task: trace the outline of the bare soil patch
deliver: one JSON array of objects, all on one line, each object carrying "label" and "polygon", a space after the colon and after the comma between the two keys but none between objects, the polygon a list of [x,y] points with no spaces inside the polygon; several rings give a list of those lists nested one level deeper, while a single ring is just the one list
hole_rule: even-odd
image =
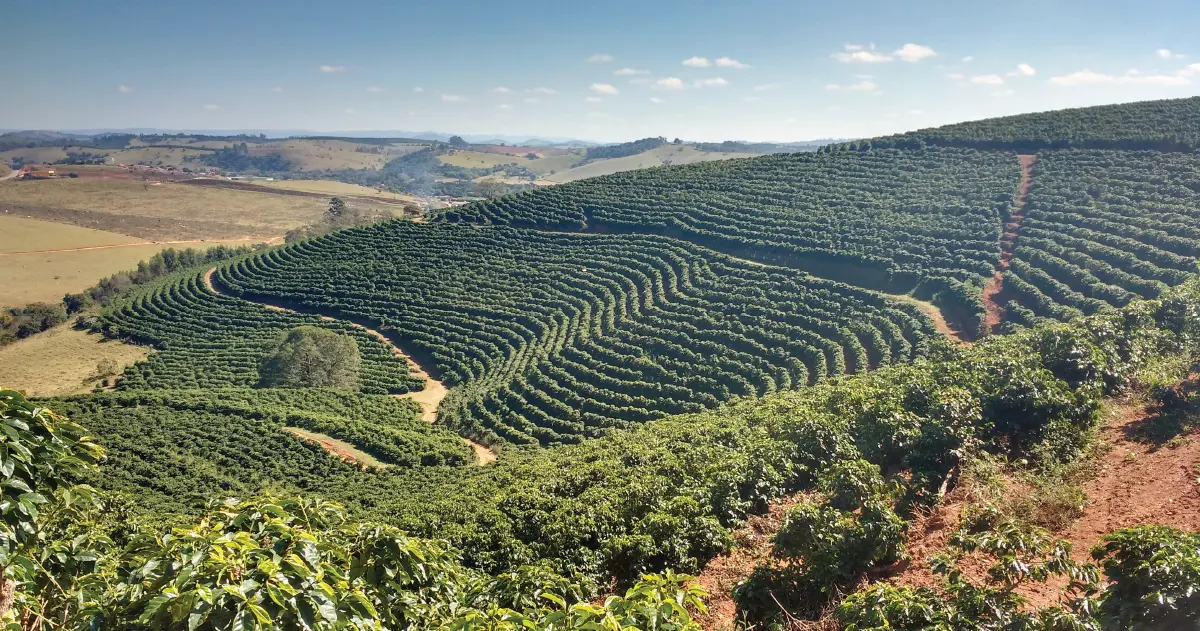
[{"label": "bare soil patch", "polygon": [[1033,181],[1033,166],[1037,159],[1036,155],[1021,154],[1017,156],[1020,162],[1021,176],[1021,183],[1013,204],[1011,213],[1005,224],[1001,239],[1001,254],[995,274],[983,289],[982,296],[987,308],[987,315],[985,319],[985,331],[992,331],[1000,324],[1004,317],[1004,310],[996,297],[1003,292],[1003,273],[1010,266],[1030,188]]},{"label": "bare soil patch", "polygon": [[[427,370],[395,344],[391,339],[377,330],[352,322],[351,324],[377,338],[392,349],[394,356],[404,359],[413,375],[425,379],[425,386],[422,390],[393,396],[404,399],[411,399],[419,405],[422,411],[421,416],[422,420],[431,424],[436,423],[438,407],[449,391],[441,381],[432,378]],[[484,465],[496,459],[496,453],[487,447],[468,439],[462,439],[474,449],[477,464]],[[203,276],[203,281],[208,290],[218,294],[221,293],[212,281],[216,266],[206,271]],[[269,309],[294,312],[294,310],[283,306],[254,301],[255,303]],[[321,318],[332,321],[337,318],[322,315]]]},{"label": "bare soil patch", "polygon": [[323,434],[294,427],[284,427],[283,431],[295,435],[303,440],[317,444],[327,452],[345,461],[367,467],[375,467],[382,468],[388,465],[363,452],[351,444]]}]

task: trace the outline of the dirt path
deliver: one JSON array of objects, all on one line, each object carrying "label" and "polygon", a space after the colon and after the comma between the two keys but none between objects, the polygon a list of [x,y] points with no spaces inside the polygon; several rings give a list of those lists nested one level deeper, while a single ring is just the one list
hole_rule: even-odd
[{"label": "dirt path", "polygon": [[[1096,461],[1096,476],[1082,485],[1087,500],[1081,517],[1053,535],[1072,542],[1072,556],[1082,563],[1090,560],[1089,552],[1102,536],[1115,530],[1141,524],[1161,524],[1189,531],[1200,531],[1200,433],[1194,431],[1182,435],[1172,444],[1158,445],[1137,439],[1139,427],[1148,422],[1148,411],[1140,404],[1127,403],[1111,407],[1099,439],[1109,448]],[[928,568],[927,560],[933,555],[946,552],[950,538],[969,500],[951,493],[940,508],[912,522],[906,545],[912,561],[887,580],[896,584],[933,586],[940,582]],[[1067,583],[1059,580],[1020,588],[1020,593],[1038,607],[1057,604]],[[969,560],[966,572],[976,578],[982,578],[986,565]]]},{"label": "dirt path", "polygon": [[1020,154],[1021,181],[1019,189],[1014,201],[1009,219],[1005,224],[1000,243],[1002,249],[996,272],[981,293],[987,309],[984,331],[991,332],[1002,322],[1004,315],[1003,307],[996,301],[996,296],[1003,291],[1003,272],[1009,268],[1013,253],[1029,191],[1033,181],[1033,166],[1036,161],[1036,155]]},{"label": "dirt path", "polygon": [[[393,343],[389,338],[379,331],[354,323],[349,324],[375,337],[390,348],[395,357],[404,359],[408,366],[410,373],[425,380],[425,386],[422,390],[394,396],[403,399],[411,399],[421,407],[421,420],[431,424],[436,423],[438,407],[449,391],[443,383],[432,378],[427,370]],[[475,455],[476,464],[484,465],[496,460],[497,453],[485,446],[463,437],[463,441],[471,447]],[[203,274],[203,281],[207,289],[216,294],[222,294],[214,285],[212,278],[217,268],[213,266]],[[299,313],[293,310],[282,306],[268,303],[254,302],[267,309]],[[330,316],[319,315],[321,319],[328,321],[338,321]]]},{"label": "dirt path", "polygon": [[249,236],[235,239],[180,240],[158,241],[146,241],[107,245],[81,247],[77,248],[51,249],[9,252],[0,252],[0,256],[30,254],[59,253],[98,250],[156,245],[210,244],[215,245],[230,243],[254,242],[259,243],[276,243],[282,240],[282,237],[266,237]]}]

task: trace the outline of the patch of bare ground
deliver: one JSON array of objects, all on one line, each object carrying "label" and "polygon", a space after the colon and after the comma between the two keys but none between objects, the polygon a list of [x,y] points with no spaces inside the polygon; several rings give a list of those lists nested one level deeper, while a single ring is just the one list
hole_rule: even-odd
[{"label": "patch of bare ground", "polygon": [[769,560],[773,545],[773,539],[782,526],[785,515],[803,496],[798,494],[773,503],[767,514],[750,516],[745,526],[734,531],[735,546],[728,554],[717,557],[708,563],[697,578],[697,582],[709,595],[706,600],[707,612],[697,618],[705,630],[712,631],[728,631],[736,628],[737,607],[732,597],[732,590],[742,581],[751,575],[756,567]]},{"label": "patch of bare ground", "polygon": [[[350,324],[375,337],[390,348],[395,357],[403,359],[407,363],[410,373],[426,381],[423,390],[393,396],[404,399],[411,399],[420,406],[422,420],[431,424],[436,422],[438,408],[449,392],[444,383],[431,377],[428,371],[401,349],[389,338],[379,331],[356,323]],[[495,460],[497,456],[493,449],[463,437],[464,442],[474,450],[476,465],[485,465]],[[213,276],[217,268],[213,267],[204,272],[203,281],[207,289],[216,294],[221,293],[213,283]],[[273,310],[294,312],[294,310],[278,305],[260,302],[254,302],[262,307]],[[318,316],[325,320],[333,321],[337,319],[327,316]]]},{"label": "patch of bare ground", "polygon": [[[1176,436],[1169,444],[1161,445],[1141,438],[1143,425],[1153,422],[1153,417],[1144,405],[1131,401],[1124,401],[1111,406],[1099,439],[1103,447],[1093,463],[1094,477],[1082,484],[1086,500],[1080,516],[1053,530],[1052,535],[1071,542],[1076,561],[1090,561],[1090,551],[1103,535],[1119,529],[1142,524],[1160,524],[1191,531],[1200,531],[1200,433],[1193,431]],[[949,494],[938,508],[915,519],[910,527],[906,545],[912,561],[897,565],[887,580],[895,584],[935,587],[941,582],[929,569],[927,561],[931,556],[948,551],[949,537],[959,525],[960,517],[973,498],[960,487]],[[1061,602],[1066,584],[1065,579],[1041,584],[1029,584],[1017,590],[1036,607],[1044,607]],[[968,556],[961,567],[969,578],[982,579],[987,566],[984,560]],[[1020,484],[1009,480],[1009,494],[1029,493]]]},{"label": "patch of bare ground", "polygon": [[318,445],[325,451],[347,462],[365,467],[374,467],[381,468],[387,465],[356,448],[354,445],[323,434],[294,427],[284,427],[283,430],[301,439]]},{"label": "patch of bare ground", "polygon": [[1021,182],[1013,204],[1011,213],[1005,224],[1001,239],[1001,253],[996,272],[983,289],[982,294],[987,310],[984,330],[990,332],[997,328],[1004,318],[1004,310],[997,299],[998,295],[1003,292],[1003,273],[1010,266],[1030,188],[1033,181],[1033,166],[1036,161],[1036,155],[1022,154],[1017,156],[1020,162]]}]

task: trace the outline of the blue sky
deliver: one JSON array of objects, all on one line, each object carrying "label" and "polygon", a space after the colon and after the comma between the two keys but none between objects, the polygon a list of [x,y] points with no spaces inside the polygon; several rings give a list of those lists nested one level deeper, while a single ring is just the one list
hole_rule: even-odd
[{"label": "blue sky", "polygon": [[413,130],[571,137],[611,141],[658,135],[698,140],[782,140],[868,136],[976,118],[1045,109],[1200,94],[1200,3],[1190,0],[888,1],[820,2],[772,0],[737,2],[674,1],[536,2],[307,2],[58,2],[50,8],[9,0],[0,3],[0,38],[8,55],[0,84],[0,128],[108,128],[141,127],[205,129]]}]

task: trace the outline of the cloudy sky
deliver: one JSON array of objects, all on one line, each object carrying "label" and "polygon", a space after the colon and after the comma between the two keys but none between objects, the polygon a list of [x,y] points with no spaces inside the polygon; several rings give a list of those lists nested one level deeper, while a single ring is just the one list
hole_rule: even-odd
[{"label": "cloudy sky", "polygon": [[0,31],[8,57],[0,74],[0,128],[111,128],[373,130],[434,130],[458,133],[558,136],[613,141],[656,135],[697,140],[784,140],[869,136],[969,119],[1046,109],[1200,94],[1200,4],[1192,0],[1007,0],[1000,2],[861,0],[852,3],[785,0],[730,2],[685,1],[341,2],[101,2],[64,0],[52,10],[5,8]]}]

